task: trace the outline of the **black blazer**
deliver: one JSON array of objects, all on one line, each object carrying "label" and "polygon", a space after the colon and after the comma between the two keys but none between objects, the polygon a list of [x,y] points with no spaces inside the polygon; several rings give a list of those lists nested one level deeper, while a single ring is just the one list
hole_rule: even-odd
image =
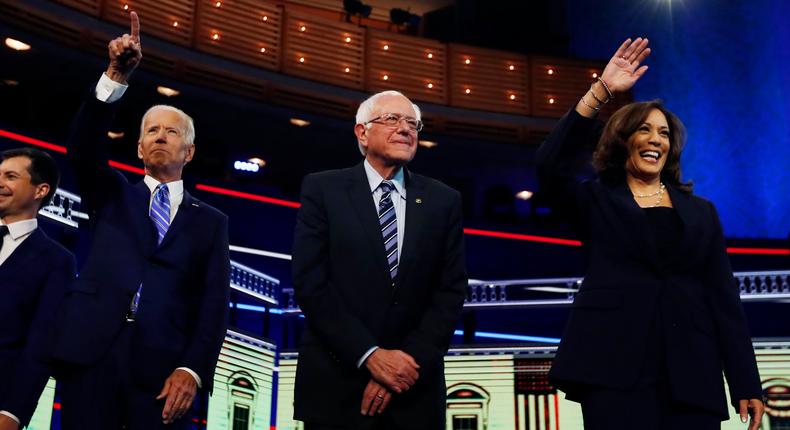
[{"label": "black blazer", "polygon": [[581,237],[588,259],[588,265],[583,284],[575,300],[559,349],[549,376],[556,386],[572,395],[580,385],[588,384],[616,388],[627,388],[637,383],[648,343],[661,340],[646,338],[656,312],[662,313],[665,355],[673,396],[678,400],[727,416],[722,370],[726,374],[734,406],[740,399],[761,398],[761,386],[745,317],[726,251],[725,242],[716,209],[709,201],[668,186],[669,195],[683,225],[681,244],[677,250],[676,268],[669,274],[659,265],[655,243],[645,212],[636,204],[624,179],[610,182],[579,179],[579,154],[585,146],[594,146],[600,134],[602,124],[571,111],[561,119],[537,153],[538,170],[543,190],[548,193],[556,208],[567,214]]},{"label": "black blazer", "polygon": [[38,227],[21,243],[0,267],[0,410],[7,410],[21,420],[21,428],[27,425],[36,408],[41,393],[53,370],[45,358],[49,332],[53,324],[52,316],[65,293],[67,284],[74,278],[75,266],[74,256],[48,236]]},{"label": "black blazer", "polygon": [[388,409],[389,416],[404,428],[443,428],[445,416],[445,389],[443,360],[462,306],[467,286],[463,240],[460,193],[435,180],[405,171],[407,195],[405,233],[398,274],[394,282],[390,279],[376,210],[364,168],[361,162],[356,167],[308,175],[304,180],[294,239],[292,268],[296,298],[306,318],[306,326],[301,339],[295,389],[295,418],[309,422],[352,427],[361,419],[360,408],[363,391],[371,376],[364,367],[357,369],[357,362],[371,346],[402,350],[414,357],[420,366],[420,378],[410,390],[394,397]]},{"label": "black blazer", "polygon": [[149,215],[150,191],[142,181],[132,186],[120,173],[108,166],[105,137],[118,103],[107,104],[90,97],[75,118],[69,142],[69,154],[82,194],[82,206],[90,215],[90,246],[75,283],[70,288],[58,315],[57,335],[53,347],[55,357],[70,363],[92,364],[106,352],[121,329],[132,298],[141,284],[142,294],[132,339],[132,374],[141,387],[159,391],[168,376],[178,367],[188,367],[200,376],[204,388],[210,389],[215,367],[226,330],[229,290],[228,219],[223,213],[185,193],[177,214],[160,246],[156,245],[156,232]]}]

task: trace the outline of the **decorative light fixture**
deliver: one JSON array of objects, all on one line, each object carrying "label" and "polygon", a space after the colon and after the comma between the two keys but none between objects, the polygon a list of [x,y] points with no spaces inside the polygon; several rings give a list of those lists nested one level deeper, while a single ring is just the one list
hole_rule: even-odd
[{"label": "decorative light fixture", "polygon": [[212,38],[215,42],[216,41],[220,39],[220,36],[218,32],[214,32],[212,36]]},{"label": "decorative light fixture", "polygon": [[386,44],[383,46],[383,50],[387,51],[388,49],[389,51],[389,46],[390,45]]},{"label": "decorative light fixture", "polygon": [[128,4],[124,4],[123,9],[124,11],[125,9],[125,11],[129,9],[129,8]]},{"label": "decorative light fixture", "polygon": [[432,83],[428,83],[427,86],[427,88],[431,89],[433,88],[433,84]]},{"label": "decorative light fixture", "polygon": [[346,43],[350,43],[352,41],[351,37],[347,36],[347,38],[346,36],[344,40]]},{"label": "decorative light fixture", "polygon": [[234,169],[247,172],[256,173],[259,171],[261,166],[259,164],[247,161],[239,161],[234,161]]},{"label": "decorative light fixture", "polygon": [[178,96],[181,92],[175,89],[163,86],[157,86],[157,91],[158,93],[167,97],[171,97]]},{"label": "decorative light fixture", "polygon": [[265,53],[266,52],[266,48],[265,47],[261,47],[260,50],[261,53]]},{"label": "decorative light fixture", "polygon": [[598,74],[594,72],[593,74],[592,72],[592,78],[595,79],[598,77]]},{"label": "decorative light fixture", "polygon": [[534,194],[533,192],[526,190],[519,191],[521,192],[516,193],[515,197],[520,200],[524,200],[525,201],[531,199]]},{"label": "decorative light fixture", "polygon": [[428,60],[429,59],[432,59],[433,58],[433,54],[429,52],[427,55]]},{"label": "decorative light fixture", "polygon": [[266,161],[258,157],[253,157],[248,160],[248,162],[257,164],[258,165],[261,167],[265,167],[266,163]]},{"label": "decorative light fixture", "polygon": [[467,66],[468,65],[471,63],[471,59],[467,58],[466,58],[464,62]]},{"label": "decorative light fixture", "polygon": [[511,99],[509,100],[514,100],[516,99],[516,95],[514,94],[510,94],[509,98]]},{"label": "decorative light fixture", "polygon": [[298,118],[291,118],[290,121],[291,124],[300,127],[305,127],[311,125],[310,121]]},{"label": "decorative light fixture", "polygon": [[509,65],[508,69],[511,71],[515,70],[515,66],[511,64],[512,65]]},{"label": "decorative light fixture", "polygon": [[389,77],[386,73],[385,75],[383,75],[382,79],[386,81],[387,79],[388,81]]},{"label": "decorative light fixture", "polygon": [[304,63],[305,61],[305,57],[300,57],[299,60],[300,63]]},{"label": "decorative light fixture", "polygon": [[549,75],[553,75],[554,74],[554,70],[550,68],[547,70],[547,74]]},{"label": "decorative light fixture", "polygon": [[217,1],[215,4],[216,9],[217,8],[221,7],[222,4],[221,1]]},{"label": "decorative light fixture", "polygon": [[5,39],[6,46],[14,50],[19,51],[27,51],[31,49],[31,45],[15,39],[9,37]]},{"label": "decorative light fixture", "polygon": [[471,93],[471,89],[470,88],[466,88],[465,91],[466,94],[470,94]]},{"label": "decorative light fixture", "polygon": [[121,131],[122,132],[117,132],[109,131],[108,130],[107,135],[110,139],[120,139],[124,137],[125,133]]},{"label": "decorative light fixture", "polygon": [[306,31],[306,27],[305,25],[301,25],[299,29],[301,31],[299,32],[304,32]]},{"label": "decorative light fixture", "polygon": [[262,18],[263,21],[266,22],[268,21],[268,16],[264,15]]},{"label": "decorative light fixture", "polygon": [[172,24],[173,27],[178,27],[179,24],[178,21],[173,21]]},{"label": "decorative light fixture", "polygon": [[421,146],[427,148],[432,148],[438,146],[438,142],[434,141],[426,140],[419,140],[418,143]]},{"label": "decorative light fixture", "polygon": [[345,73],[349,73],[350,72],[350,68],[348,67],[347,66],[344,70]]},{"label": "decorative light fixture", "polygon": [[555,99],[553,98],[549,98],[548,102],[549,104],[553,104],[555,103]]}]

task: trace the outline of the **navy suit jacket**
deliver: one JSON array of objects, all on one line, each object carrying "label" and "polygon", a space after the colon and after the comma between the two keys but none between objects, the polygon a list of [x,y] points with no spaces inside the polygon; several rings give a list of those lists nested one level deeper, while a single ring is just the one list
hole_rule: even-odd
[{"label": "navy suit jacket", "polygon": [[[624,179],[602,180],[579,180],[580,152],[597,142],[603,124],[572,111],[561,119],[537,153],[538,169],[542,190],[550,195],[555,207],[568,216],[582,239],[589,262],[584,281],[574,301],[571,313],[549,377],[559,387],[571,395],[583,385],[628,389],[639,380],[649,342],[665,342],[665,359],[673,398],[728,417],[722,372],[726,374],[734,406],[740,399],[761,398],[761,386],[747,324],[726,251],[725,240],[716,210],[710,202],[671,186],[667,187],[672,203],[683,223],[682,239],[674,257],[674,269],[669,273],[659,262],[655,240],[646,214],[636,203]],[[647,338],[656,313],[661,314],[663,340]]]},{"label": "navy suit jacket", "polygon": [[58,313],[57,334],[53,349],[54,356],[63,361],[85,365],[95,362],[108,350],[121,329],[133,295],[142,284],[142,294],[132,337],[132,374],[141,387],[159,391],[168,376],[178,367],[188,367],[199,375],[205,388],[210,389],[215,367],[226,330],[229,293],[228,219],[223,213],[185,193],[178,211],[161,244],[157,246],[155,229],[149,216],[150,191],[144,183],[130,184],[120,173],[108,166],[105,137],[118,103],[107,104],[90,97],[82,107],[74,121],[69,142],[69,156],[76,174],[82,196],[82,207],[90,216],[90,246],[76,281],[70,288]]},{"label": "navy suit jacket", "polygon": [[23,427],[28,423],[36,407],[42,391],[52,371],[45,357],[49,334],[53,324],[53,313],[64,296],[68,283],[74,278],[75,266],[74,256],[48,236],[38,227],[21,243],[0,267],[0,410],[7,410],[20,419]]},{"label": "navy suit jacket", "polygon": [[357,369],[357,361],[374,345],[388,349],[400,349],[411,355],[421,367],[417,383],[404,394],[395,394],[387,414],[403,428],[443,428],[445,416],[445,389],[443,359],[454,331],[467,289],[463,240],[461,198],[458,192],[435,180],[406,171],[405,180],[407,193],[405,233],[398,274],[393,282],[390,278],[376,209],[363,164],[354,167],[308,175],[304,180],[293,248],[292,270],[296,298],[306,318],[306,327],[301,337],[295,388],[295,418],[307,422],[354,427],[361,418],[360,410],[363,391],[371,376],[365,367]]}]

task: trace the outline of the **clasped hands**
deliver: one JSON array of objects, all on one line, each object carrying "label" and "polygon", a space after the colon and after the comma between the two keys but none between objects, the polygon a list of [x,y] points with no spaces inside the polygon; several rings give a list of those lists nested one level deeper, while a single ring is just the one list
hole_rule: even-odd
[{"label": "clasped hands", "polygon": [[419,377],[418,371],[420,367],[412,356],[402,351],[378,348],[365,360],[365,365],[371,374],[372,378],[368,383],[363,393],[361,408],[361,414],[371,416],[382,413],[386,408],[392,399],[393,393],[400,394],[410,389]]}]

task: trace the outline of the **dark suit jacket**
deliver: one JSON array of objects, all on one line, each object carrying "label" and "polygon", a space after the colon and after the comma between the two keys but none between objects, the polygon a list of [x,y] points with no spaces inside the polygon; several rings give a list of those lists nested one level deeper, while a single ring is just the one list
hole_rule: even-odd
[{"label": "dark suit jacket", "polygon": [[306,318],[306,327],[301,339],[296,380],[295,418],[303,421],[350,427],[359,420],[362,393],[371,376],[364,367],[357,369],[357,362],[371,346],[402,350],[414,357],[421,367],[419,380],[408,392],[395,396],[389,407],[390,416],[404,428],[443,428],[445,412],[445,390],[443,360],[462,306],[467,286],[463,240],[460,193],[436,181],[405,170],[405,181],[407,193],[405,233],[398,274],[394,282],[390,279],[376,209],[362,163],[352,168],[309,175],[303,180],[301,202],[295,233],[292,267],[296,298]]},{"label": "dark suit jacket", "polygon": [[0,267],[0,410],[7,410],[21,420],[22,428],[28,423],[36,407],[42,391],[52,371],[45,358],[45,352],[49,333],[53,324],[52,315],[65,294],[67,284],[73,279],[75,270],[74,256],[48,236],[38,227],[21,243]]},{"label": "dark suit jacket", "polygon": [[108,350],[121,329],[132,298],[141,284],[142,293],[132,339],[132,376],[145,389],[159,390],[167,377],[178,367],[188,367],[199,375],[205,388],[210,389],[215,367],[226,329],[229,292],[228,220],[223,213],[185,193],[183,201],[161,245],[157,246],[155,229],[148,215],[150,191],[142,181],[132,185],[118,172],[108,166],[104,136],[119,103],[105,104],[91,97],[83,106],[74,121],[70,138],[69,153],[82,195],[82,206],[90,215],[90,250],[81,265],[78,278],[70,289],[58,314],[57,334],[53,349],[55,358],[82,365],[94,363]]},{"label": "dark suit jacket", "polygon": [[582,384],[616,388],[628,388],[637,382],[644,363],[647,343],[662,340],[645,338],[658,311],[661,315],[667,367],[673,396],[678,400],[727,416],[722,370],[726,373],[734,405],[740,399],[761,398],[761,386],[745,317],[727,255],[722,229],[714,206],[708,201],[670,186],[668,192],[683,225],[681,244],[677,250],[675,270],[669,273],[659,265],[655,242],[646,214],[636,203],[624,179],[608,181],[578,179],[578,154],[585,145],[594,145],[601,131],[601,124],[572,111],[561,120],[538,151],[537,162],[543,190],[551,196],[556,208],[568,215],[582,239],[588,258],[588,266],[583,285],[575,299],[562,341],[549,376],[558,387],[571,394]]}]

